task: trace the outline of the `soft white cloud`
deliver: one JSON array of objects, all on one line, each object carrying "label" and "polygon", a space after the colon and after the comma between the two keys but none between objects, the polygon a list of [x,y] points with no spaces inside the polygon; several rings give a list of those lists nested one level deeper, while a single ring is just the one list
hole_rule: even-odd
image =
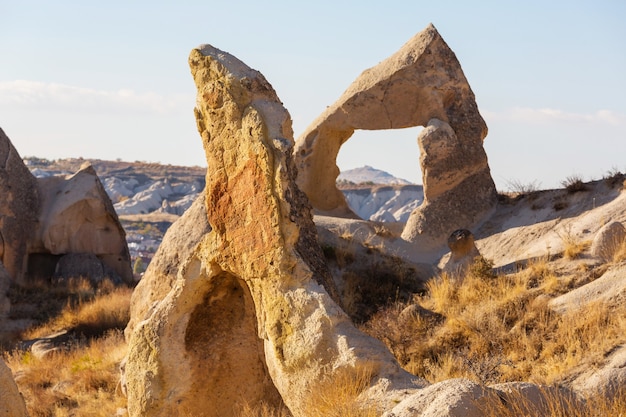
[{"label": "soft white cloud", "polygon": [[602,109],[592,113],[577,113],[564,111],[559,109],[543,108],[514,107],[514,108],[496,112],[487,110],[482,112],[485,118],[489,121],[512,121],[538,124],[543,123],[552,123],[556,122],[575,123],[608,124],[614,126],[622,126],[626,125],[626,115],[609,110]]},{"label": "soft white cloud", "polygon": [[187,110],[194,102],[193,96],[166,96],[151,92],[140,93],[132,90],[124,90],[110,91],[66,85],[62,84],[23,80],[0,82],[0,106],[32,108],[50,111],[54,110],[93,111],[112,113],[131,112],[164,114],[183,109]]}]

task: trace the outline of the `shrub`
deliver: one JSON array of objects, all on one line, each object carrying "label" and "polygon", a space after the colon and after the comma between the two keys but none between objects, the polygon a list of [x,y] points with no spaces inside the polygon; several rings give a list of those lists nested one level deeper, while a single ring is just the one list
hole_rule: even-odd
[{"label": "shrub", "polygon": [[587,186],[579,175],[573,175],[566,178],[561,184],[566,190],[570,194],[578,192],[585,191],[589,188]]}]

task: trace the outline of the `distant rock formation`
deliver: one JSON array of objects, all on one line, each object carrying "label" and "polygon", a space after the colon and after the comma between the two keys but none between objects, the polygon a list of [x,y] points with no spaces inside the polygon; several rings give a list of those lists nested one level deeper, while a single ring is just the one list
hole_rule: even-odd
[{"label": "distant rock formation", "polygon": [[[132,283],[132,271],[124,231],[120,224],[112,204],[92,166],[85,166],[72,176],[51,176],[37,179],[29,171],[5,134],[0,128],[0,159],[4,160],[0,173],[0,191],[5,197],[0,204],[0,259],[12,280],[22,285],[30,278],[51,278],[57,269],[58,259],[67,254],[85,254],[97,257],[103,271],[113,277]],[[71,264],[74,271],[93,270],[93,259],[81,266],[76,257]]]},{"label": "distant rock formation", "polygon": [[295,167],[291,158],[293,142],[290,118],[273,89],[263,76],[232,56],[205,44],[191,52],[190,65],[198,90],[196,114],[197,124],[207,156],[206,212],[212,229],[183,263],[171,291],[144,316],[139,318],[130,336],[125,375],[130,416],[167,416],[183,412],[192,415],[234,416],[243,402],[255,406],[263,401],[275,404],[285,403],[295,416],[307,416],[307,399],[313,386],[324,382],[332,385],[335,374],[356,374],[372,369],[374,377],[364,396],[385,403],[393,401],[393,393],[423,386],[423,382],[402,370],[382,343],[359,332],[328,294],[336,292],[319,247],[307,200],[295,185]]},{"label": "distant rock formation", "polygon": [[364,188],[346,188],[341,190],[351,210],[364,220],[368,220],[380,222],[406,222],[412,211],[416,209],[423,201],[423,189],[421,185],[390,185],[388,186],[375,186]]},{"label": "distant rock formation", "polygon": [[418,139],[422,154],[420,159],[424,185],[424,202],[409,218],[402,237],[424,251],[438,252],[445,248],[446,239],[452,231],[461,228],[471,229],[490,214],[496,203],[496,189],[491,177],[483,144],[488,129],[478,110],[474,96],[456,57],[434,27],[430,25],[404,45],[399,51],[376,66],[365,71],[356,79],[343,95],[310,125],[296,143],[295,156],[298,167],[298,185],[308,196],[313,206],[319,213],[334,216],[355,217],[334,183],[340,170],[336,167],[336,158],[342,144],[347,141],[356,129],[375,130],[425,126]]}]

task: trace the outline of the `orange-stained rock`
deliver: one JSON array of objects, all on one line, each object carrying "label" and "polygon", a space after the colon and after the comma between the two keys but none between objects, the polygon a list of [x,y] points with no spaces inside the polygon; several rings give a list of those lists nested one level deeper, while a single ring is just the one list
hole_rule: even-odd
[{"label": "orange-stained rock", "polygon": [[206,213],[211,228],[180,267],[171,291],[141,317],[131,319],[135,324],[129,336],[129,348],[124,375],[130,416],[168,416],[182,413],[211,416],[236,416],[244,402],[254,407],[262,402],[286,405],[295,416],[309,416],[311,390],[323,384],[333,386],[335,376],[371,373],[372,377],[362,396],[386,407],[397,395],[424,385],[423,381],[403,371],[382,343],[359,332],[329,294],[336,292],[319,246],[307,199],[295,184],[295,168],[292,158],[293,137],[290,118],[271,86],[260,73],[249,68],[235,57],[208,45],[192,50],[189,61],[197,89],[196,120],[207,158]]}]

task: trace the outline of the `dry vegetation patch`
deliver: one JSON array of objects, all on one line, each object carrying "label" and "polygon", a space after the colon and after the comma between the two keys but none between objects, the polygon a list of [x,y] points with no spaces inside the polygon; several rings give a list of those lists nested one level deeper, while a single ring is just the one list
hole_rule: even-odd
[{"label": "dry vegetation patch", "polygon": [[[119,385],[120,376],[119,365],[127,350],[122,332],[129,318],[129,307],[132,288],[116,287],[107,281],[95,287],[86,280],[77,279],[50,284],[39,282],[27,287],[11,289],[12,301],[24,304],[42,302],[37,314],[37,324],[23,333],[18,347],[5,353],[6,362],[13,372],[18,386],[24,397],[31,417],[98,416],[115,416],[118,410],[125,407],[126,400],[121,393]],[[34,355],[29,348],[34,340],[48,336],[61,330],[66,331],[60,344],[53,343],[53,349],[42,355]]]},{"label": "dry vegetation patch", "polygon": [[431,315],[417,315],[408,320],[398,320],[399,313],[408,303],[393,305],[380,311],[362,326],[363,330],[386,343],[401,363],[408,371],[433,382],[458,377],[464,377],[487,384],[515,381],[527,381],[548,384],[560,383],[580,365],[602,359],[604,354],[618,344],[626,342],[626,305],[609,306],[604,304],[588,305],[575,312],[557,314],[547,304],[553,295],[565,292],[572,282],[566,277],[559,277],[546,261],[538,260],[519,273],[494,277],[469,274],[460,280],[444,275],[429,282],[426,295],[413,299],[425,311],[431,311]]}]

